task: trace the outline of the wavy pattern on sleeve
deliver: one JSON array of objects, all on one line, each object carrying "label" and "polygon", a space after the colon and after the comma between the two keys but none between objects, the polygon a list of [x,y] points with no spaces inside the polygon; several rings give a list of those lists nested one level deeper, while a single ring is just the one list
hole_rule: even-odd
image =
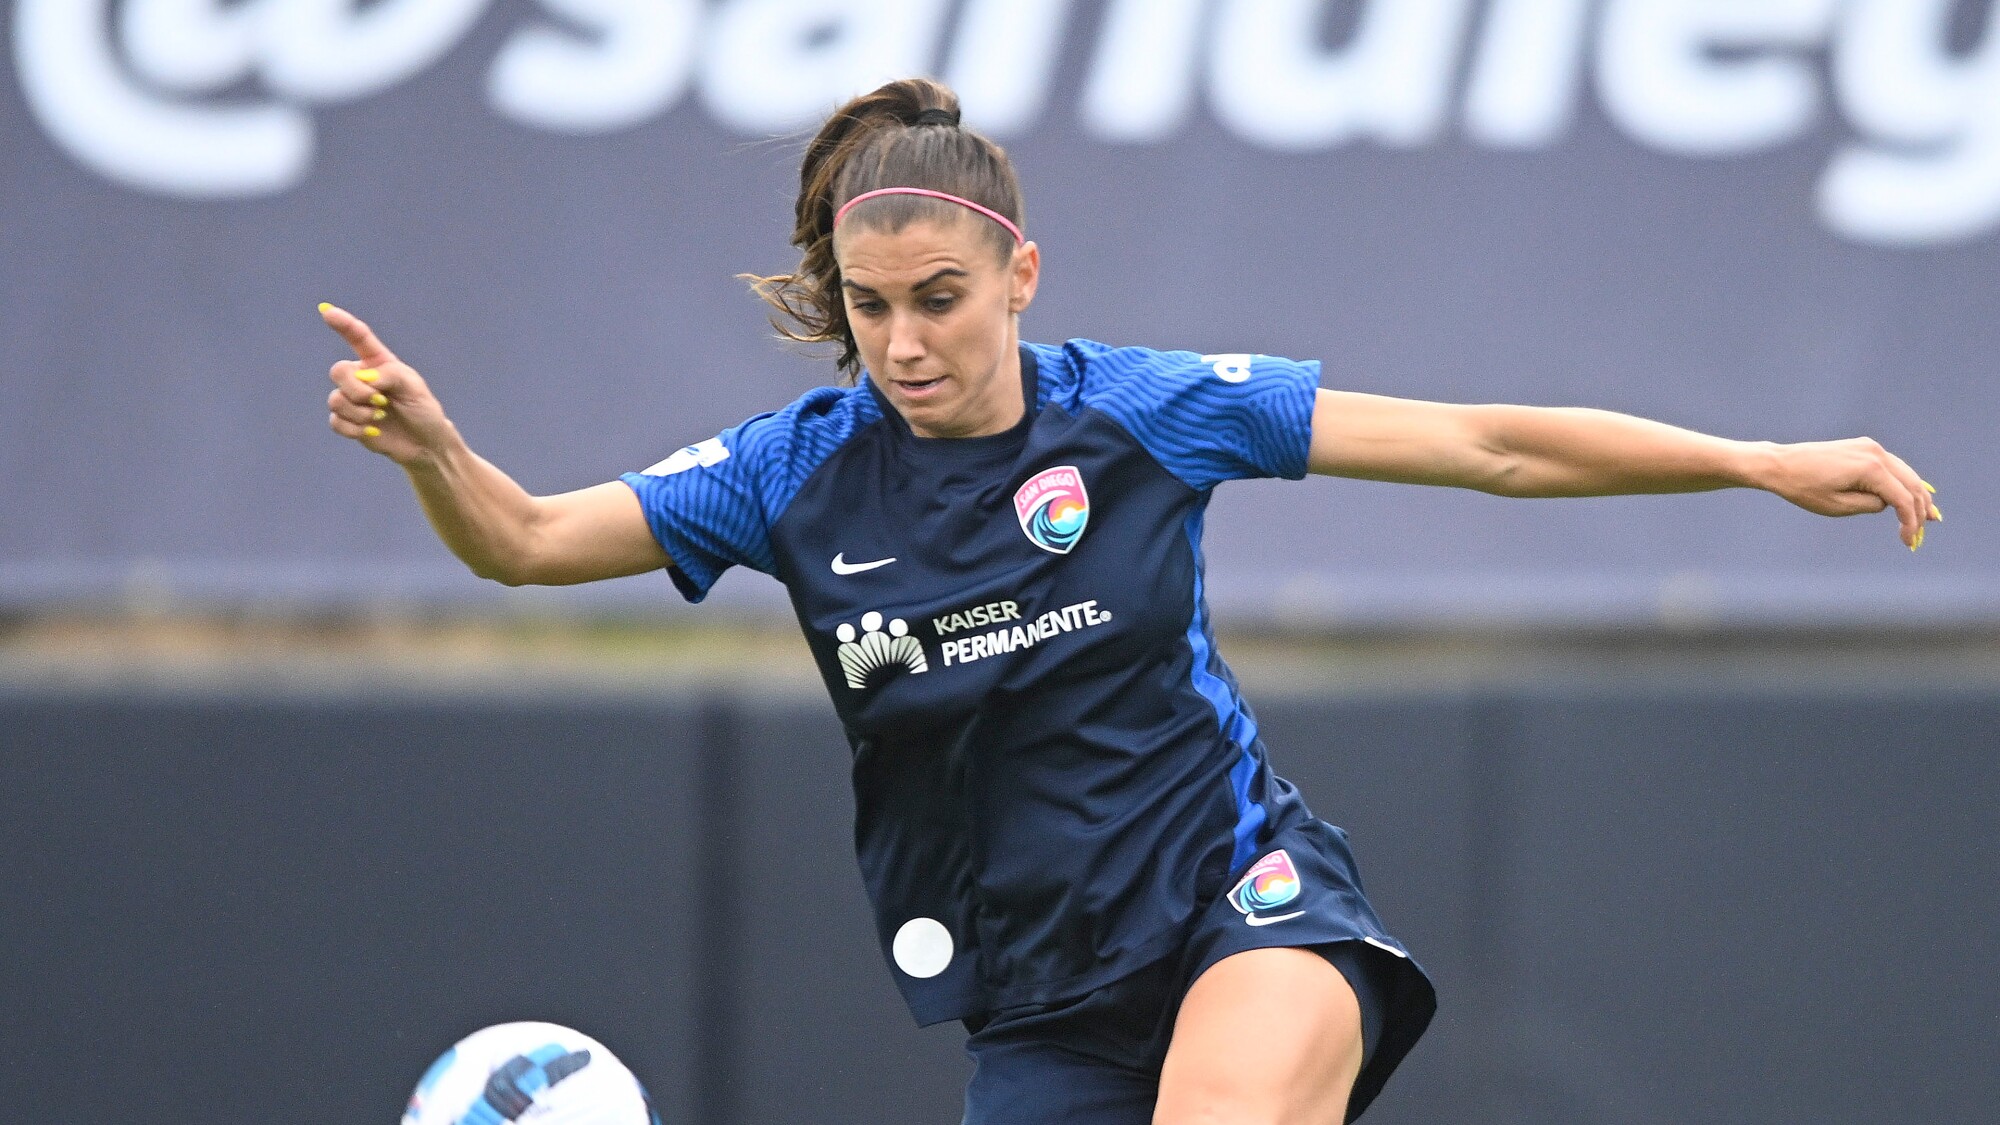
[{"label": "wavy pattern on sleeve", "polygon": [[1312,411],[1320,373],[1318,361],[1297,361],[1264,355],[1204,358],[1191,352],[1112,347],[1084,340],[1071,340],[1064,350],[1081,373],[1077,405],[1098,409],[1113,418],[1179,480],[1200,491],[1226,480],[1265,477],[1301,478],[1306,474]]},{"label": "wavy pattern on sleeve", "polygon": [[880,414],[865,389],[824,387],[812,390],[780,411],[757,415],[709,440],[683,449],[649,469],[620,477],[637,494],[654,536],[675,563],[669,574],[688,601],[699,602],[728,567],[739,565],[770,574],[777,568],[769,532],[808,478],[860,429],[878,419]]}]

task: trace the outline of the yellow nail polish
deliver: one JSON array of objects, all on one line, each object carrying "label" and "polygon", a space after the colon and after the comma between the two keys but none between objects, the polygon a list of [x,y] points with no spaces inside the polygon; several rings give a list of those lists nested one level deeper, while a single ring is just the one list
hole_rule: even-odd
[{"label": "yellow nail polish", "polygon": [[330,303],[322,302],[317,307],[319,312],[323,315],[334,307]]},{"label": "yellow nail polish", "polygon": [[378,392],[372,395],[370,399],[371,404],[377,407],[382,407],[387,405],[389,401],[386,396]]},{"label": "yellow nail polish", "polygon": [[1930,511],[1931,518],[1938,522],[1943,522],[1944,518],[1940,510],[1936,505],[1932,505]]},{"label": "yellow nail polish", "polygon": [[1916,533],[1914,539],[1911,549],[1914,551],[1923,546],[1925,538],[1925,531],[1921,526]]},{"label": "yellow nail polish", "polygon": [[377,381],[381,375],[377,369],[361,369],[356,372],[356,378],[361,381],[371,383]]},{"label": "yellow nail polish", "polygon": [[371,438],[379,437],[381,433],[380,429],[372,425],[364,428],[363,432],[363,436]]},{"label": "yellow nail polish", "polygon": [[1935,494],[1937,491],[1936,487],[1926,481],[1922,481],[1923,485],[1930,493]]},{"label": "yellow nail polish", "polygon": [[379,421],[384,420],[387,416],[386,410],[378,409],[374,411],[372,416],[374,421]]}]

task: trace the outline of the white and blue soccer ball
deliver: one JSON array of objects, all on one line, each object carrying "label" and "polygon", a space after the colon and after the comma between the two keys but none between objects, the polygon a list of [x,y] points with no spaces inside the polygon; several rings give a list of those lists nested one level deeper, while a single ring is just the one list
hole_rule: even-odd
[{"label": "white and blue soccer ball", "polygon": [[402,1125],[660,1125],[642,1085],[604,1045],[575,1030],[549,1023],[517,1022],[487,1027],[463,1039],[436,1061],[421,1078],[402,1118]]}]

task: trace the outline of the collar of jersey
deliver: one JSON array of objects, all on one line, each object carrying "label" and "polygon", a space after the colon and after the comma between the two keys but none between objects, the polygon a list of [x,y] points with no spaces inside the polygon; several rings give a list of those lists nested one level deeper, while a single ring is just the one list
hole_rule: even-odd
[{"label": "collar of jersey", "polygon": [[1040,408],[1038,362],[1034,351],[1024,343],[1020,345],[1022,394],[1025,407],[1022,418],[1012,427],[999,433],[968,438],[932,438],[916,435],[877,387],[871,377],[864,375],[862,381],[873,398],[884,421],[905,448],[920,451],[926,456],[982,459],[987,456],[1014,451],[1023,443]]}]

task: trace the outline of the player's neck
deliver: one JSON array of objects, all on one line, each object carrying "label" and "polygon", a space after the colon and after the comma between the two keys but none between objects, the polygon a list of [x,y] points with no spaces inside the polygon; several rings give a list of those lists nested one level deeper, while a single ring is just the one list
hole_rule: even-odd
[{"label": "player's neck", "polygon": [[986,436],[1007,432],[1019,424],[1027,411],[1017,333],[1010,331],[1007,348],[990,384],[985,421],[964,435],[969,437]]},{"label": "player's neck", "polygon": [[1009,432],[1022,422],[1028,410],[1017,328],[1010,328],[1006,347],[993,373],[945,426],[924,426],[907,419],[912,433],[919,437],[935,439],[966,439],[992,436]]}]

